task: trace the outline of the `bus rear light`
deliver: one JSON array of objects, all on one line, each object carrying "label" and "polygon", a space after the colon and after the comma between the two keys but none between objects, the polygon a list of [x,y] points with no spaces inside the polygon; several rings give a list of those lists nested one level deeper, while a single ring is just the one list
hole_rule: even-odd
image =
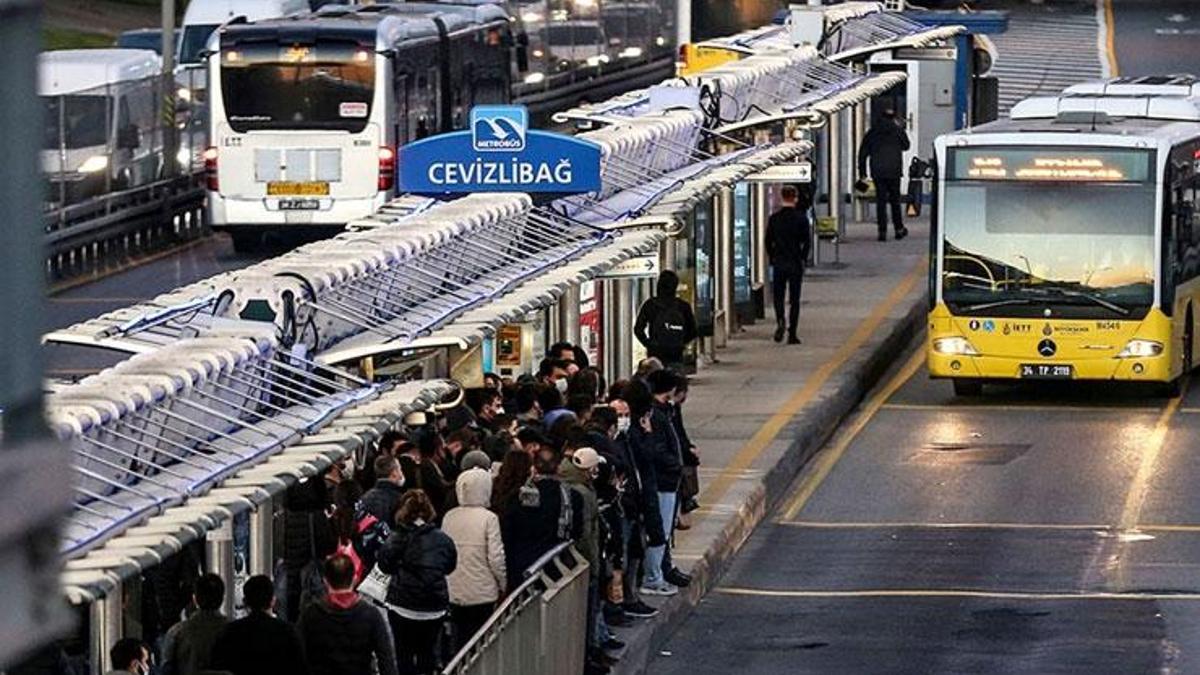
[{"label": "bus rear light", "polygon": [[215,192],[219,190],[218,167],[218,151],[216,147],[209,146],[203,153],[204,169],[207,190]]},{"label": "bus rear light", "polygon": [[390,147],[385,146],[379,148],[378,156],[379,160],[378,191],[387,191],[392,189],[395,183],[396,159],[396,151]]}]

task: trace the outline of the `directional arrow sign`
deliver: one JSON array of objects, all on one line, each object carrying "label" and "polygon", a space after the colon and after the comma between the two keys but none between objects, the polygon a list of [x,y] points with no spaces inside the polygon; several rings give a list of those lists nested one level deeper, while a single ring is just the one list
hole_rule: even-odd
[{"label": "directional arrow sign", "polygon": [[658,255],[650,255],[631,258],[616,264],[600,276],[607,278],[621,278],[656,277],[660,270]]}]

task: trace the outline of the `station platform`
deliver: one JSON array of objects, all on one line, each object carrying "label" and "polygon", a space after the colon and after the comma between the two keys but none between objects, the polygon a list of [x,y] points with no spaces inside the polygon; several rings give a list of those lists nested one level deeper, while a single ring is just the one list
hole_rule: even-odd
[{"label": "station platform", "polygon": [[689,397],[682,409],[684,423],[701,456],[699,509],[690,515],[691,529],[675,533],[674,564],[694,577],[690,587],[667,599],[645,596],[642,600],[660,609],[657,616],[614,631],[627,645],[613,673],[643,673],[652,657],[668,658],[657,650],[712,587],[754,529],[785,492],[802,466],[826,441],[920,329],[925,319],[927,287],[928,218],[908,222],[909,236],[901,241],[877,242],[874,222],[850,224],[840,247],[840,266],[819,266],[805,271],[800,320],[801,345],[775,344],[773,313],[731,337],[727,348],[717,351],[717,363],[707,364],[691,379]]}]

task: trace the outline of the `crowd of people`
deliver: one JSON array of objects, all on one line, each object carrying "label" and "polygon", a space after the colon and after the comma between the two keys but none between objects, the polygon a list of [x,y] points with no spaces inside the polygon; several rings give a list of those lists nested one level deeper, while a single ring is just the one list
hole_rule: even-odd
[{"label": "crowd of people", "polygon": [[288,490],[281,561],[272,576],[254,576],[243,582],[237,620],[224,613],[226,582],[212,573],[196,577],[176,616],[183,617],[156,642],[122,639],[111,650],[114,673],[188,675],[202,674],[423,675],[435,672],[484,627],[503,599],[527,582],[540,559],[564,542],[571,542],[589,567],[585,674],[608,673],[623,645],[610,630],[657,614],[646,598],[672,596],[692,580],[671,562],[672,534],[697,506],[699,455],[688,437],[680,410],[689,390],[686,377],[657,358],[647,358],[630,379],[608,384],[579,347],[561,342],[552,346],[535,373],[511,380],[487,373],[483,387],[465,390],[464,404],[439,414],[410,413],[403,428],[386,432],[366,456],[349,460]]}]

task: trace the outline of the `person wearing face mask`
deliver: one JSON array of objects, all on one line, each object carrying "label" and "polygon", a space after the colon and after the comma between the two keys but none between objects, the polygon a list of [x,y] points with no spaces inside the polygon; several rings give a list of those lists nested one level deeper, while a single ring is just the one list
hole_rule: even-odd
[{"label": "person wearing face mask", "polygon": [[382,455],[375,462],[375,471],[378,478],[376,484],[362,496],[360,509],[363,514],[372,516],[377,520],[384,523],[390,528],[394,527],[393,519],[398,504],[405,491],[405,478],[398,458],[388,455]]},{"label": "person wearing face mask", "polygon": [[536,379],[540,383],[552,385],[559,390],[561,394],[565,394],[568,386],[568,382],[571,374],[572,362],[556,358],[546,358],[540,362]]},{"label": "person wearing face mask", "polygon": [[[654,399],[649,389],[643,381],[633,380],[623,388],[619,402],[614,401],[613,405],[620,415],[629,419],[628,431],[618,434],[616,440],[624,442],[630,468],[627,478],[622,502],[629,528],[627,533],[625,556],[628,562],[624,582],[624,611],[632,617],[651,617],[658,611],[641,601],[638,582],[639,573],[645,566],[646,551],[651,547],[666,545],[665,533],[659,507],[658,483],[654,460],[659,443],[651,421]],[[664,582],[658,590],[671,591]],[[645,569],[645,577],[651,578],[651,570]]]},{"label": "person wearing face mask", "polygon": [[124,638],[117,641],[110,650],[110,658],[113,668],[105,675],[150,675],[150,653],[146,645],[141,640],[134,638]]}]

